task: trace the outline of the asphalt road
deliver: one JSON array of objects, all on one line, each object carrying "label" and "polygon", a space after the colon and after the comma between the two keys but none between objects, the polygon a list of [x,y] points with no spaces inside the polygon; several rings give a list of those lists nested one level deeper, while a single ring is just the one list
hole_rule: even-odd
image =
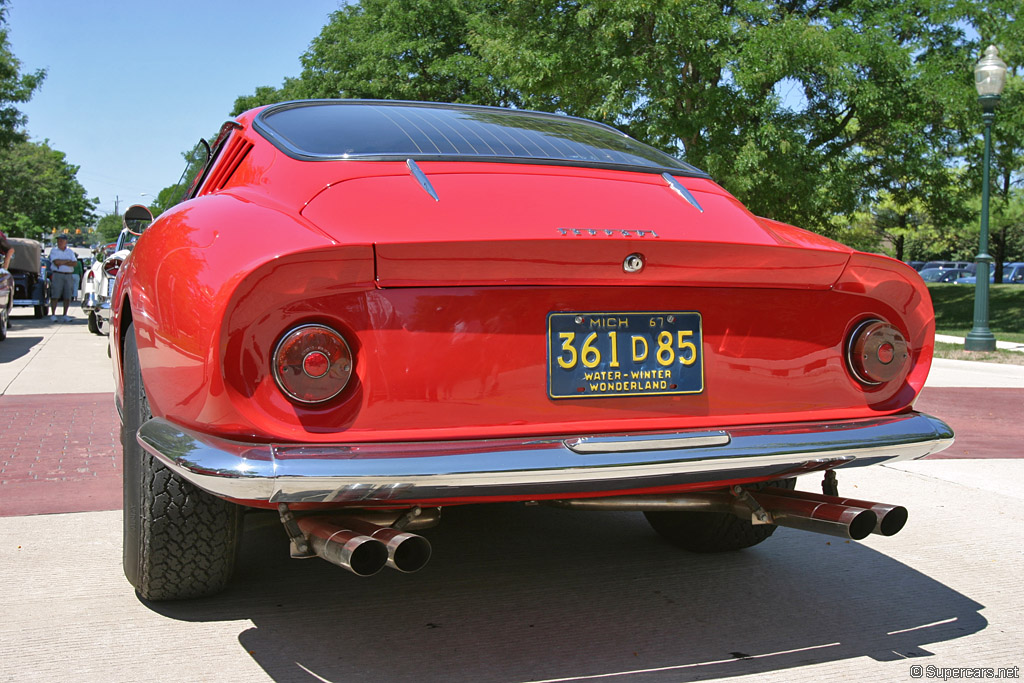
[{"label": "asphalt road", "polygon": [[[939,361],[917,407],[947,419],[959,433],[950,457],[840,472],[843,494],[907,505],[912,517],[897,537],[850,543],[786,528],[749,551],[711,556],[686,554],[659,541],[639,514],[576,512],[518,505],[449,508],[440,527],[424,532],[435,546],[432,562],[415,576],[386,572],[363,580],[319,560],[289,560],[287,543],[273,514],[249,514],[238,576],[227,592],[209,600],[154,605],[137,599],[120,570],[119,458],[109,365],[103,340],[86,332],[84,320],[60,325],[19,316],[0,351],[0,629],[0,681],[276,680],[285,681],[682,681],[727,678],[776,681],[936,680],[944,668],[1024,666],[1024,589],[1018,579],[1024,553],[1024,459],[1020,459],[1024,368]],[[799,488],[813,491],[818,482],[804,478]]]}]

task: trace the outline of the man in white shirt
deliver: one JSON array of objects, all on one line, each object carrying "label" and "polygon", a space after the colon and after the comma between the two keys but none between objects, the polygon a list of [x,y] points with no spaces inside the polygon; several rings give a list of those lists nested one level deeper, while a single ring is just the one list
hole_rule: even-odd
[{"label": "man in white shirt", "polygon": [[74,266],[77,260],[77,256],[73,250],[68,247],[68,235],[62,234],[57,237],[57,246],[52,248],[49,255],[53,270],[51,297],[51,321],[57,321],[56,311],[58,299],[63,303],[63,314],[60,319],[63,322],[69,322],[73,319],[67,315],[70,302],[77,288],[77,279],[74,273]]}]

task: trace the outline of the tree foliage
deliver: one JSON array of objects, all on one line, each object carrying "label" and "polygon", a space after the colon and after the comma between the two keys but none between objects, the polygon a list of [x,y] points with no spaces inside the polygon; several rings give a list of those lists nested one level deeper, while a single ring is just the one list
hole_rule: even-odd
[{"label": "tree foliage", "polygon": [[[1020,0],[891,0],[885,3],[832,0],[361,0],[336,11],[302,58],[303,72],[278,88],[263,87],[235,102],[235,112],[284,99],[319,97],[415,99],[524,107],[581,116],[609,123],[646,142],[680,155],[707,171],[755,212],[851,241],[865,239],[865,227],[885,244],[928,227],[937,235],[976,220],[970,199],[980,194],[980,116],[972,83],[972,69],[984,46],[995,41],[1010,65],[1022,64]],[[997,128],[996,173],[1004,198],[1019,185],[1024,148],[1024,105],[1019,72],[1012,72]]]},{"label": "tree foliage", "polygon": [[37,237],[54,229],[71,231],[88,226],[94,217],[95,200],[87,198],[85,190],[76,177],[79,168],[69,163],[63,152],[52,149],[47,142],[34,142],[20,141],[0,151],[0,223],[8,234],[14,236]]},{"label": "tree foliage", "polygon": [[95,231],[102,241],[105,243],[116,241],[123,227],[122,220],[122,216],[116,213],[111,213],[101,217],[97,223]]},{"label": "tree foliage", "polygon": [[42,69],[29,74],[21,74],[21,64],[10,51],[6,26],[6,0],[0,0],[0,225],[9,235],[35,237],[55,229],[73,231],[87,226],[92,219],[95,201],[87,198],[85,190],[76,178],[78,167],[69,163],[62,152],[52,149],[47,142],[29,142],[24,128],[26,118],[16,105],[27,102],[43,80],[45,73]]},{"label": "tree foliage", "polygon": [[183,200],[197,174],[201,172],[207,160],[207,148],[201,140],[188,151],[181,153],[186,165],[177,182],[162,189],[155,200],[149,207],[155,217]]},{"label": "tree foliage", "polygon": [[7,0],[0,0],[0,149],[6,148],[12,143],[25,139],[23,128],[26,122],[26,117],[15,105],[28,102],[45,77],[45,69],[26,74],[21,74],[21,63],[10,50],[6,25]]}]

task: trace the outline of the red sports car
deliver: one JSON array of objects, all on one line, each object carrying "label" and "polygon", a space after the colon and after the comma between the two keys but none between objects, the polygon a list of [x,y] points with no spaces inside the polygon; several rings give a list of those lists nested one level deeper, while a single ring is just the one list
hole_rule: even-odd
[{"label": "red sports car", "polygon": [[[151,224],[121,268],[114,293],[111,338],[124,448],[124,569],[140,596],[155,600],[200,596],[221,590],[231,575],[245,508],[275,509],[292,541],[293,556],[319,556],[364,576],[385,567],[414,572],[430,557],[429,542],[415,531],[437,523],[444,506],[517,501],[584,509],[644,511],[657,533],[685,549],[702,552],[737,549],[760,543],[780,524],[853,538],[897,532],[907,518],[904,507],[838,498],[833,470],[926,456],[950,445],[953,435],[945,423],[912,410],[930,367],[935,329],[929,295],[919,275],[899,261],[857,251],[792,226],[754,216],[703,172],[606,126],[562,115],[405,101],[295,101],[249,111],[225,126],[185,200]],[[824,472],[823,495],[794,491],[795,476]]]}]

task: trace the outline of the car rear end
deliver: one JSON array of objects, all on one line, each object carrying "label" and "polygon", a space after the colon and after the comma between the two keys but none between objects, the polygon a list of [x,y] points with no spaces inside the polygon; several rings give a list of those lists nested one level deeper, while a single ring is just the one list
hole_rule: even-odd
[{"label": "car rear end", "polygon": [[[328,540],[344,530],[343,540],[374,537],[374,525],[395,530],[445,505],[513,501],[667,513],[652,525],[674,542],[683,536],[678,521],[692,514],[723,515],[743,528],[741,548],[767,536],[754,527],[794,526],[854,538],[902,527],[898,506],[800,498],[790,491],[793,476],[928,455],[950,445],[953,433],[942,422],[912,410],[932,362],[934,323],[928,290],[914,270],[892,259],[857,252],[791,226],[755,217],[705,175],[689,167],[566,159],[456,158],[456,154],[373,154],[349,160],[343,146],[323,152],[295,147],[307,128],[273,128],[264,117],[265,133],[278,149],[241,153],[248,163],[297,178],[314,165],[322,175],[306,196],[289,187],[303,233],[259,262],[253,246],[217,232],[220,249],[235,245],[253,265],[224,279],[215,319],[146,330],[155,348],[146,379],[154,416],[137,429],[140,445],[180,477],[224,500],[279,510],[297,554],[318,554],[355,571],[354,548]],[[469,139],[471,129],[387,105],[385,118],[405,117],[404,133]],[[236,219],[248,225],[259,219],[261,189],[228,184],[222,196],[205,199],[207,207],[237,205]],[[538,130],[561,145],[559,121],[517,122],[516,138],[524,149]],[[182,334],[189,325],[212,330],[208,339]],[[715,539],[692,544],[693,549],[726,549]],[[346,514],[334,527],[320,516]]]},{"label": "car rear end", "polygon": [[[893,259],[864,254],[788,225],[755,217],[704,174],[603,127],[544,115],[515,115],[486,109],[371,103],[363,106],[316,102],[275,106],[260,113],[252,124],[274,147],[230,137],[224,153],[244,179],[248,163],[292,179],[284,191],[308,228],[272,258],[230,279],[211,338],[194,346],[202,365],[179,355],[150,370],[161,389],[149,396],[156,415],[174,418],[148,426],[150,445],[179,431],[200,450],[232,462],[241,452],[272,474],[248,472],[236,486],[220,476],[217,494],[265,507],[285,499],[320,504],[521,500],[651,489],[680,491],[779,478],[835,451],[841,466],[925,455],[948,444],[948,428],[912,413],[912,405],[929,371],[935,330],[928,291],[914,271]],[[786,456],[740,468],[745,460],[720,444],[694,449],[707,432],[734,442],[729,429],[776,433],[778,427],[800,438],[783,440]],[[217,165],[209,173],[224,190],[197,199],[246,225],[261,220],[262,184],[233,186]],[[544,485],[525,475],[522,487],[486,485],[486,473],[520,467],[508,452],[532,453],[537,440],[543,443],[526,468],[537,475],[547,468],[587,470],[581,482],[560,474]],[[463,445],[478,458],[489,442],[497,450],[468,486],[451,486],[435,478],[451,469],[468,472]],[[603,468],[598,438],[610,452],[638,454],[637,435],[651,435],[649,459],[629,457],[644,470]],[[221,249],[256,258],[260,244],[221,234]],[[864,447],[850,455],[850,424]],[[587,457],[567,445],[588,439]],[[304,196],[298,179],[315,171]],[[173,274],[176,268],[160,254],[161,269]],[[182,325],[153,337],[182,335]],[[882,438],[881,456],[866,447]],[[432,144],[438,153],[413,156]]]}]

